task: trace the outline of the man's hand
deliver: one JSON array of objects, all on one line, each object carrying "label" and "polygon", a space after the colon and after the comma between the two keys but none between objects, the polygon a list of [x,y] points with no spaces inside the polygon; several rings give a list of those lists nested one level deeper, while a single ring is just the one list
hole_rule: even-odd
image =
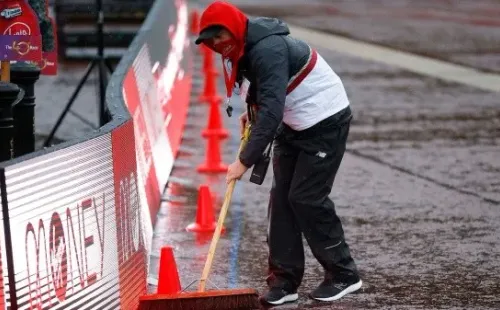
[{"label": "man's hand", "polygon": [[245,165],[244,165],[238,160],[235,161],[235,162],[228,166],[228,169],[226,177],[226,183],[228,184],[233,180],[239,180],[248,169]]},{"label": "man's hand", "polygon": [[240,129],[241,137],[243,137],[245,130],[246,125],[248,121],[248,117],[247,112],[242,113],[239,118],[240,124]]}]

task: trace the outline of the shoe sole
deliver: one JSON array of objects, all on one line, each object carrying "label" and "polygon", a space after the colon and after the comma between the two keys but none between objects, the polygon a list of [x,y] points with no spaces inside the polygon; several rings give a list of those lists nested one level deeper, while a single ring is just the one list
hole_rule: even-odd
[{"label": "shoe sole", "polygon": [[280,299],[276,301],[270,301],[264,300],[264,302],[273,305],[280,305],[287,302],[293,302],[297,300],[298,300],[298,293],[293,294],[287,295]]},{"label": "shoe sole", "polygon": [[311,297],[316,300],[328,302],[330,301],[334,301],[339,299],[347,294],[352,293],[360,289],[362,285],[362,281],[360,279],[360,281],[348,287],[340,293],[331,297],[323,298],[319,298]]}]

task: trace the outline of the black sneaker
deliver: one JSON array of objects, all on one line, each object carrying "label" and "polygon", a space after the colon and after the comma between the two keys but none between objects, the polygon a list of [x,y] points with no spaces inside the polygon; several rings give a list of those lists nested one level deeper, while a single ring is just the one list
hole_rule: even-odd
[{"label": "black sneaker", "polygon": [[358,277],[353,277],[349,278],[344,281],[324,280],[310,295],[310,297],[316,300],[323,301],[334,301],[339,299],[347,294],[352,293],[360,289],[362,285],[362,280]]},{"label": "black sneaker", "polygon": [[285,290],[281,288],[271,288],[267,293],[260,297],[261,302],[273,305],[280,305],[286,302],[292,302],[297,300],[298,299],[298,295],[296,291],[292,292],[288,292]]}]

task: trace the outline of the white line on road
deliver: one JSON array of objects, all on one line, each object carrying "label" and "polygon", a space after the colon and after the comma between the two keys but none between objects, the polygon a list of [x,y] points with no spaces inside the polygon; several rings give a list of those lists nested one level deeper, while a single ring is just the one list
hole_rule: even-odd
[{"label": "white line on road", "polygon": [[500,74],[485,73],[469,67],[462,66],[439,60],[372,44],[359,41],[310,29],[288,24],[291,32],[291,35],[307,42],[311,45],[382,63],[402,68],[412,72],[434,77],[449,81],[460,83],[472,86],[488,91],[500,92]]}]

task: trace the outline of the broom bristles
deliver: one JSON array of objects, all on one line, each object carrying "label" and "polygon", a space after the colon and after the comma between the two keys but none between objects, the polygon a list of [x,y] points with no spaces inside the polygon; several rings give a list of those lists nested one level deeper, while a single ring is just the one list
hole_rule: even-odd
[{"label": "broom bristles", "polygon": [[151,295],[140,297],[140,303],[139,310],[221,310],[232,310],[259,309],[258,295],[257,291],[249,289],[241,289],[239,290],[217,290],[202,292],[190,292],[171,295]]}]

